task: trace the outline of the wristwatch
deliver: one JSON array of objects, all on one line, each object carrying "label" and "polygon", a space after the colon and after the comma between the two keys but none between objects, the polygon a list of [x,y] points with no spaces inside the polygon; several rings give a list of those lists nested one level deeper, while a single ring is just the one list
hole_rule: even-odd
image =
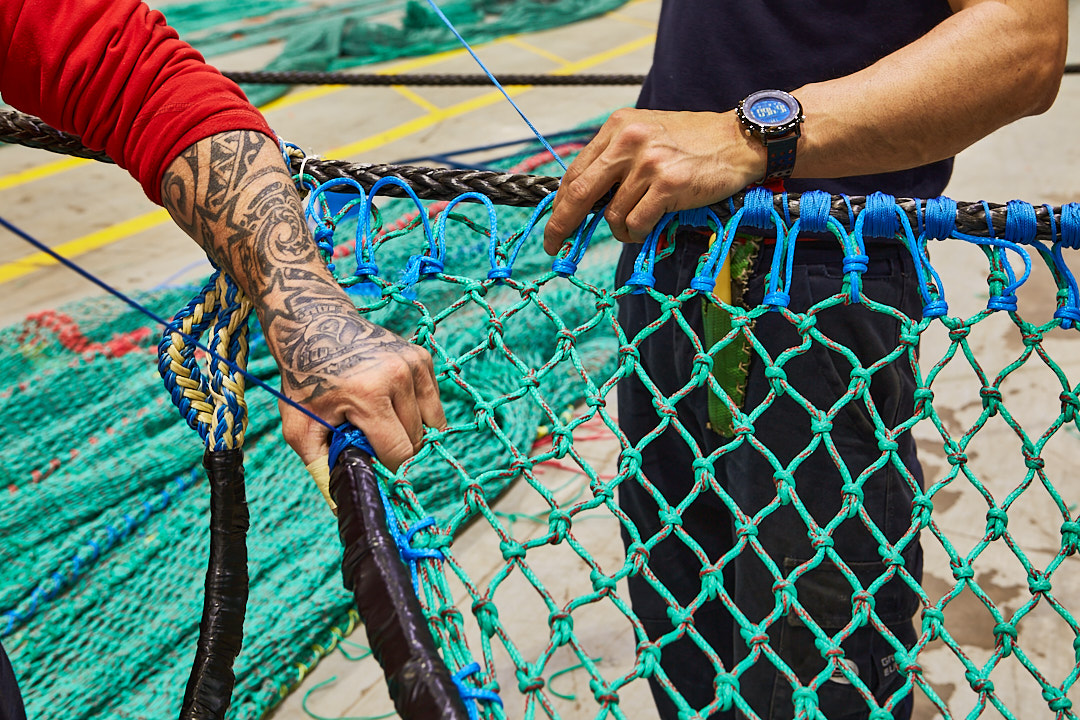
[{"label": "wristwatch", "polygon": [[762,183],[789,177],[795,165],[797,141],[801,134],[801,124],[804,120],[802,108],[797,99],[787,92],[772,89],[754,92],[740,102],[736,109],[737,117],[750,133],[761,140],[766,149],[767,155],[766,171]]}]

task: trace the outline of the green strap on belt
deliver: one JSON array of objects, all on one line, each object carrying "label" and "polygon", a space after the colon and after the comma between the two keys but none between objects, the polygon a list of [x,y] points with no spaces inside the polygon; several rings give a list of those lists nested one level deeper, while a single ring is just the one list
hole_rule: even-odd
[{"label": "green strap on belt", "polygon": [[[745,335],[741,334],[715,352],[713,361],[712,374],[734,405],[741,407],[744,401],[751,356],[751,346]],[[754,261],[761,246],[761,238],[737,236],[729,255],[731,286],[731,305],[740,307]],[[703,298],[703,312],[704,340],[706,348],[710,348],[732,331],[731,314],[712,298]],[[729,437],[734,435],[732,414],[728,406],[710,387],[708,393],[708,405],[710,428],[722,436]]]}]

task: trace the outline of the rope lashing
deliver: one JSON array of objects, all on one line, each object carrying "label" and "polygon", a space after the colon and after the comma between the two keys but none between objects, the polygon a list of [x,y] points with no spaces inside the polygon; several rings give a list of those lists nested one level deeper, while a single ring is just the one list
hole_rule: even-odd
[{"label": "rope lashing", "polygon": [[[230,71],[222,74],[238,83],[258,84],[310,85],[389,86],[491,86],[491,78],[485,74],[393,74],[289,71],[280,72],[262,71]],[[503,86],[585,86],[616,85],[639,86],[644,82],[646,76],[638,74],[576,74],[570,75],[497,73],[495,77]]]}]

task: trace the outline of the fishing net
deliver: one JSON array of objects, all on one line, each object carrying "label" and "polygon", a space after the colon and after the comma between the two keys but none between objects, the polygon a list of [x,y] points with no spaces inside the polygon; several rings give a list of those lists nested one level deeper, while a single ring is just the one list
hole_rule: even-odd
[{"label": "fishing net", "polygon": [[[397,533],[433,634],[447,665],[469,685],[472,711],[492,717],[641,717],[650,701],[638,692],[652,676],[687,719],[730,708],[757,715],[744,696],[754,666],[776,667],[799,717],[822,717],[820,699],[842,684],[879,720],[913,696],[949,716],[950,707],[1020,716],[1016,687],[1026,683],[1043,696],[1047,711],[1071,718],[1078,628],[1067,592],[1080,526],[1067,492],[1078,402],[1060,339],[1080,316],[1077,287],[1061,253],[1080,244],[1080,206],[983,208],[981,226],[946,199],[900,204],[880,194],[848,204],[838,220],[827,196],[806,194],[796,207],[760,189],[729,205],[727,220],[706,211],[671,215],[645,244],[627,284],[610,283],[619,249],[597,218],[555,262],[542,253],[538,236],[547,206],[497,209],[475,194],[437,205],[387,198],[340,180],[318,187],[302,176],[317,241],[362,313],[432,351],[449,427],[429,432],[422,452],[393,474],[380,470]],[[90,300],[0,331],[4,457],[8,487],[0,507],[0,634],[20,674],[32,716],[156,718],[178,707],[198,630],[207,529],[199,444],[176,415],[151,366],[159,330],[114,301]],[[273,397],[255,390],[247,394],[251,596],[230,718],[262,717],[350,630],[357,620],[339,578],[340,551],[328,510],[279,435]],[[804,310],[786,307],[797,276],[784,261],[803,232],[832,240],[846,252],[839,292]],[[716,283],[737,236],[776,236],[763,302],[747,308],[720,298]],[[984,272],[983,306],[969,315],[950,310],[943,280],[926,252],[934,238],[971,245]],[[919,279],[921,314],[881,303],[865,279],[873,238],[904,248]],[[672,392],[661,391],[644,370],[637,350],[660,326],[672,329],[696,354],[692,379]],[[896,344],[869,358],[820,330],[818,320],[845,306],[894,320]],[[771,464],[769,503],[744,509],[714,472],[724,456],[748,445]],[[669,258],[675,226],[712,229],[718,236],[684,286],[671,295],[653,288],[654,271]],[[694,454],[694,476],[685,493],[669,497],[643,472],[642,457],[664,432]],[[765,366],[772,392],[755,408],[736,403],[714,361],[735,345]],[[721,407],[727,435],[706,454],[679,420],[678,405],[694,390],[707,387]],[[683,517],[706,498],[727,508],[740,540],[720,558],[683,529]],[[886,646],[883,668],[904,678],[895,694],[876,699],[866,676],[846,662],[846,646],[861,627]],[[771,589],[770,610],[756,617],[744,613],[721,578],[738,554],[756,558]],[[755,438],[782,397],[814,430],[805,450],[785,460]],[[863,503],[883,468],[891,468],[914,496],[899,532],[885,532]],[[712,699],[692,706],[673,685],[680,668],[661,663],[669,646],[690,639],[713,680]],[[633,377],[649,390],[658,430],[632,443],[620,427],[612,391]],[[700,583],[689,599],[666,591],[653,552],[663,541],[676,541],[699,559]],[[708,605],[722,605],[733,617],[749,652],[740,663],[725,664],[694,622]],[[913,412],[886,422],[871,389],[896,364],[909,368],[917,383]],[[809,401],[798,359],[817,346],[843,371],[831,399]],[[879,599],[889,583],[903,585],[916,600],[918,635],[910,644],[896,637]],[[631,578],[644,579],[665,602],[666,631],[650,639],[625,590]],[[837,419],[857,408],[881,453],[863,466],[851,467]],[[768,552],[767,529],[782,512],[816,550],[793,564]],[[794,668],[774,648],[770,633],[792,623],[813,636],[812,669]],[[639,531],[617,502],[631,485],[645,490],[657,505],[658,532]],[[857,566],[834,547],[833,536],[853,523],[866,533],[879,562]],[[616,319],[618,303],[642,295],[658,312],[657,322],[630,333]],[[728,325],[706,345],[685,320],[701,304],[725,311]],[[826,619],[809,601],[822,568],[840,575],[829,605],[843,620]],[[1044,268],[1037,317],[1022,317],[1016,300],[1034,264]],[[795,339],[781,352],[766,352],[754,329],[767,320],[787,326]],[[253,325],[249,371],[274,386],[276,369]],[[804,482],[799,466],[814,452],[831,459],[835,472],[824,487]],[[191,289],[163,290],[140,299],[161,315],[186,305]],[[908,434],[920,438],[927,473],[921,484],[897,450]],[[921,583],[907,560],[920,535],[938,584]],[[1031,522],[1009,521],[1023,507],[1034,508],[1055,542],[1033,546]],[[1009,349],[1009,361],[991,368],[980,356],[983,329]],[[945,527],[940,520],[961,494],[967,497],[967,528]],[[807,511],[810,494],[835,492],[836,512],[826,517]],[[1020,573],[1022,589],[1003,598],[989,571]],[[988,435],[1008,459],[981,465],[974,449]],[[957,381],[972,391],[958,409],[936,398]],[[969,635],[973,612],[990,621],[981,645]],[[621,658],[601,657],[599,647],[624,646]]]}]

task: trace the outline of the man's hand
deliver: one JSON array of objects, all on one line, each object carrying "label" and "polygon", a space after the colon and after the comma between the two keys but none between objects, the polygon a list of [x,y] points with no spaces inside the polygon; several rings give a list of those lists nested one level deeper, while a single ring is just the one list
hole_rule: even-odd
[{"label": "man's hand", "polygon": [[544,248],[551,256],[558,252],[564,240],[571,236],[596,202],[617,185],[616,189],[604,215],[615,237],[624,242],[642,242],[665,213],[704,206],[733,195],[764,175],[765,157],[763,145],[744,133],[734,113],[692,113],[623,109],[613,113],[594,139],[576,158],[564,176],[553,204],[553,212],[545,230]]},{"label": "man's hand", "polygon": [[[162,201],[176,222],[239,284],[254,304],[270,349],[280,367],[283,393],[333,427],[347,421],[365,432],[381,462],[393,470],[419,449],[425,424],[440,428],[446,426],[431,359],[428,352],[361,318],[346,295],[333,280],[320,257],[303,218],[301,203],[274,141],[259,132],[239,131],[218,134],[192,145],[170,164],[162,180]],[[295,408],[280,402],[285,439],[307,465],[328,453],[327,428]]]}]

